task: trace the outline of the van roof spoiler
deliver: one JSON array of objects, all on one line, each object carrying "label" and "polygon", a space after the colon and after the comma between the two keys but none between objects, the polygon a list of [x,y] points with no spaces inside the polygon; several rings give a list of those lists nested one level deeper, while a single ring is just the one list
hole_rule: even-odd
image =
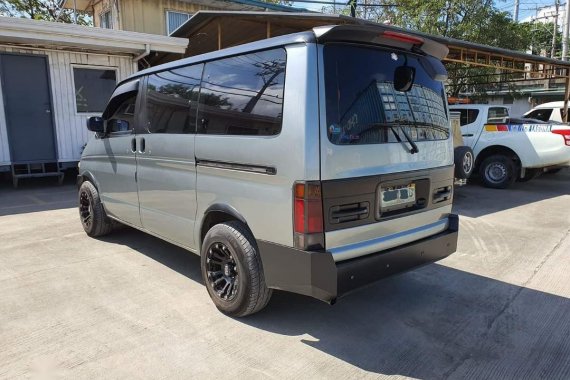
[{"label": "van roof spoiler", "polygon": [[419,51],[423,53],[434,57],[440,60],[447,56],[449,49],[444,45],[404,29],[397,28],[392,26],[374,25],[333,25],[331,26],[324,26],[314,27],[313,31],[319,43],[334,42],[363,42],[375,44],[385,45],[412,51]]}]

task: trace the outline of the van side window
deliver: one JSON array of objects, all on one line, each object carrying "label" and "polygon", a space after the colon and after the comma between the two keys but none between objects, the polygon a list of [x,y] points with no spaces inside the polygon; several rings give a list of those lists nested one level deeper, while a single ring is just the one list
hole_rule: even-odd
[{"label": "van side window", "polygon": [[461,109],[459,110],[460,114],[460,126],[462,126],[473,123],[475,122],[478,116],[479,112],[479,110],[475,109]]},{"label": "van side window", "polygon": [[109,133],[122,132],[126,132],[130,131],[134,128],[135,108],[137,96],[137,92],[130,92],[122,95],[118,102],[113,114],[107,121],[107,130]]},{"label": "van side window", "polygon": [[196,110],[203,65],[190,66],[157,73],[153,74],[148,77],[146,98],[146,132],[151,133],[163,133],[176,134],[195,133],[196,129]]},{"label": "van side window", "polygon": [[286,54],[284,49],[271,50],[227,58],[212,62],[206,63],[200,94],[198,122],[198,132],[206,134],[247,135],[269,136],[279,134],[281,130],[284,89]]}]

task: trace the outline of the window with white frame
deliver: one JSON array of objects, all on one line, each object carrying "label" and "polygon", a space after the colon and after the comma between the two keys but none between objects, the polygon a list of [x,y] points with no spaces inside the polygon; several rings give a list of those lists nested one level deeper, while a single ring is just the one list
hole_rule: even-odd
[{"label": "window with white frame", "polygon": [[112,26],[111,11],[109,10],[106,11],[100,14],[100,27],[103,28],[111,29],[114,27]]},{"label": "window with white frame", "polygon": [[166,17],[167,35],[171,35],[174,31],[188,20],[191,16],[191,14],[187,13],[171,11],[166,11]]}]

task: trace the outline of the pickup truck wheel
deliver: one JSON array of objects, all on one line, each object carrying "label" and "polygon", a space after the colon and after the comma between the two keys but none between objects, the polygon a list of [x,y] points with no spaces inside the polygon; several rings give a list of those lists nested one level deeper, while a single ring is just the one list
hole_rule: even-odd
[{"label": "pickup truck wheel", "polygon": [[90,181],[84,181],[80,187],[78,197],[78,204],[80,219],[84,230],[89,236],[94,237],[104,236],[112,231],[114,225],[113,221],[108,218],[101,202],[98,191]]},{"label": "pickup truck wheel", "polygon": [[455,178],[462,179],[468,179],[471,175],[474,169],[474,156],[473,152],[471,148],[467,146],[459,146],[454,149],[455,176]]},{"label": "pickup truck wheel", "polygon": [[272,290],[266,287],[262,265],[255,240],[249,231],[242,223],[232,221],[215,225],[207,233],[202,244],[201,259],[201,265],[202,277],[211,298],[218,309],[225,314],[235,317],[243,317],[257,312],[266,306],[272,294]]},{"label": "pickup truck wheel", "polygon": [[484,186],[491,188],[504,189],[510,186],[516,179],[515,173],[516,171],[516,167],[514,161],[510,158],[504,155],[495,155],[485,158],[480,166],[479,170]]},{"label": "pickup truck wheel", "polygon": [[541,169],[527,168],[529,169],[525,169],[525,175],[517,179],[518,182],[527,182],[538,177],[542,172],[542,170]]}]

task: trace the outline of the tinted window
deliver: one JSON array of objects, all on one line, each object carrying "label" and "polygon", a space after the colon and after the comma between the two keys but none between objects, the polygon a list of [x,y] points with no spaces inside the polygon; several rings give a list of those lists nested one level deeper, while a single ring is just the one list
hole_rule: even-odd
[{"label": "tinted window", "polygon": [[196,109],[199,91],[199,85],[202,72],[202,65],[196,65],[158,73],[149,76],[147,84],[146,105],[147,118],[146,131],[150,133],[195,133],[196,127],[196,117],[195,113]]},{"label": "tinted window", "polygon": [[[405,139],[402,129],[415,141],[447,139],[449,135],[449,123],[447,118],[445,104],[446,100],[442,83],[434,80],[426,73],[427,62],[419,56],[395,50],[386,50],[346,45],[328,45],[324,47],[326,112],[329,140],[336,144],[368,144],[397,142]],[[394,87],[394,79],[396,67],[407,65],[415,69],[415,81],[409,92],[397,92]]]},{"label": "tinted window", "polygon": [[547,121],[550,120],[551,115],[553,111],[553,109],[537,109],[525,115],[525,118],[535,119],[543,121]]},{"label": "tinted window", "polygon": [[488,113],[488,118],[487,122],[490,123],[498,123],[505,122],[505,118],[509,117],[508,110],[509,109],[502,107],[490,107]]},{"label": "tinted window", "polygon": [[115,70],[88,69],[75,67],[73,69],[77,112],[94,113],[103,112],[109,98],[113,92],[116,85],[116,74]]},{"label": "tinted window", "polygon": [[460,112],[461,116],[460,117],[460,126],[462,126],[473,123],[475,122],[478,116],[479,112],[479,110],[475,109],[461,109],[459,110],[455,110]]},{"label": "tinted window", "polygon": [[207,63],[205,68],[200,97],[199,122],[199,132],[209,134],[250,135],[276,135],[281,131],[286,55],[284,49],[279,49],[228,58]]},{"label": "tinted window", "polygon": [[134,123],[136,99],[137,93],[134,92],[124,94],[118,99],[114,99],[117,103],[113,114],[107,121],[107,131],[112,133],[115,132],[126,132],[131,131],[134,127]]}]

